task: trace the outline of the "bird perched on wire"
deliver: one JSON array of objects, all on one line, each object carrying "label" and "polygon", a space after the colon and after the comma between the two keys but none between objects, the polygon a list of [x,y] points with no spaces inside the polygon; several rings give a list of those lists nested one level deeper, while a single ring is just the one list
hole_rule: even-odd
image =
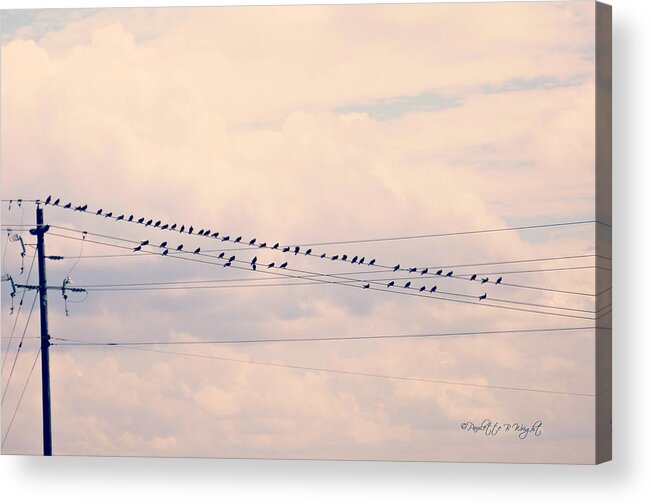
[{"label": "bird perched on wire", "polygon": [[221,252],[218,257],[218,259],[220,259],[224,258],[225,254],[225,252]]},{"label": "bird perched on wire", "polygon": [[310,247],[305,253],[306,256],[310,255],[312,253],[312,249]]},{"label": "bird perched on wire", "polygon": [[373,266],[375,264],[376,260],[375,259],[371,259],[373,260],[370,260],[368,264],[369,266]]},{"label": "bird perched on wire", "polygon": [[168,242],[167,241],[163,241],[159,246],[160,248],[164,248],[166,247]]},{"label": "bird perched on wire", "polygon": [[391,281],[387,284],[387,288],[389,288],[395,285],[395,281]]},{"label": "bird perched on wire", "polygon": [[222,237],[222,242],[227,241],[231,240],[230,239],[230,235],[227,235]]},{"label": "bird perched on wire", "polygon": [[47,205],[49,204],[52,198],[52,197],[50,194],[46,199],[44,204]]},{"label": "bird perched on wire", "polygon": [[227,260],[230,262],[236,261],[235,260],[236,256],[234,255],[233,255]]},{"label": "bird perched on wire", "polygon": [[484,284],[488,282],[489,281],[489,277],[486,277],[481,279],[481,284]]},{"label": "bird perched on wire", "polygon": [[145,240],[143,241],[142,241],[140,245],[143,246],[145,246],[149,244],[149,240]]},{"label": "bird perched on wire", "polygon": [[496,281],[495,283],[497,284],[501,284],[503,278],[501,277],[499,277]]},{"label": "bird perched on wire", "polygon": [[426,268],[421,271],[421,275],[424,275],[428,273],[429,269],[427,268]]},{"label": "bird perched on wire", "polygon": [[116,221],[120,221],[124,219],[125,215],[124,217],[124,214],[122,214],[116,218]]},{"label": "bird perched on wire", "polygon": [[286,248],[285,246],[282,250],[283,253],[289,252],[290,248],[288,245]]},{"label": "bird perched on wire", "polygon": [[166,256],[168,254],[169,250],[167,249],[165,249],[162,254],[162,256]]},{"label": "bird perched on wire", "polygon": [[451,277],[453,275],[453,271],[449,271],[445,276],[447,277]]},{"label": "bird perched on wire", "polygon": [[256,238],[252,238],[249,242],[249,245],[252,246],[256,243]]},{"label": "bird perched on wire", "polygon": [[444,270],[440,269],[436,271],[436,275],[440,275],[438,276],[442,275],[443,271]]},{"label": "bird perched on wire", "polygon": [[363,285],[363,289],[367,289],[370,288],[370,284],[368,283],[367,283]]},{"label": "bird perched on wire", "polygon": [[419,290],[419,292],[421,292],[425,291],[426,287],[424,286],[422,286]]},{"label": "bird perched on wire", "polygon": [[437,286],[433,286],[430,290],[429,292],[432,293],[436,292],[437,288]]},{"label": "bird perched on wire", "polygon": [[278,242],[274,244],[272,248],[272,250],[274,250],[278,249],[280,245],[279,244]]},{"label": "bird perched on wire", "polygon": [[168,229],[169,225],[167,224],[163,224],[165,225],[161,226],[161,229],[164,230]]},{"label": "bird perched on wire", "polygon": [[333,261],[338,259],[339,257],[339,255],[334,255],[331,257],[331,261],[332,259]]},{"label": "bird perched on wire", "polygon": [[238,243],[242,240],[242,236],[239,236],[235,238],[234,243]]},{"label": "bird perched on wire", "polygon": [[296,255],[298,254],[300,250],[300,246],[295,246],[294,249],[294,254]]},{"label": "bird perched on wire", "polygon": [[101,207],[98,211],[97,209],[96,215],[101,215],[103,211],[103,210]]},{"label": "bird perched on wire", "polygon": [[142,246],[140,245],[136,246],[133,250],[135,252],[142,250]]},{"label": "bird perched on wire", "polygon": [[485,292],[483,295],[479,296],[479,301],[483,300],[487,298],[487,294]]},{"label": "bird perched on wire", "polygon": [[185,229],[185,226],[183,225],[182,224],[179,230],[180,233],[183,233]]},{"label": "bird perched on wire", "polygon": [[255,257],[252,259],[250,264],[253,265],[255,265],[257,262],[257,256],[253,256]]},{"label": "bird perched on wire", "polygon": [[188,230],[188,233],[191,234],[192,234],[194,228],[192,227],[194,226],[190,226]]},{"label": "bird perched on wire", "polygon": [[270,268],[272,268],[276,265],[274,264],[276,263],[272,262],[267,265],[268,270]]},{"label": "bird perched on wire", "polygon": [[351,259],[351,264],[356,264],[358,259],[358,256],[357,255],[355,256]]},{"label": "bird perched on wire", "polygon": [[285,269],[287,267],[288,263],[286,262],[285,262],[280,265],[280,269]]},{"label": "bird perched on wire", "polygon": [[394,272],[398,270],[399,268],[400,270],[400,264],[398,264],[394,266],[393,269]]},{"label": "bird perched on wire", "polygon": [[364,264],[365,258],[366,257],[362,257],[359,261],[360,266],[362,264]]},{"label": "bird perched on wire", "polygon": [[217,238],[219,236],[219,232],[215,232],[211,234],[212,239],[213,238]]},{"label": "bird perched on wire", "polygon": [[183,249],[183,244],[181,244],[175,249],[178,251],[182,251]]},{"label": "bird perched on wire", "polygon": [[109,218],[112,217],[113,213],[112,215],[112,212],[108,212],[104,214],[105,218]]},{"label": "bird perched on wire", "polygon": [[477,277],[477,274],[473,274],[470,278],[470,281],[474,281]]},{"label": "bird perched on wire", "polygon": [[58,198],[54,201],[53,206],[58,206],[60,202],[60,199]]},{"label": "bird perched on wire", "polygon": [[155,228],[157,228],[161,225],[161,221],[159,220],[157,220],[154,225]]},{"label": "bird perched on wire", "polygon": [[197,247],[194,251],[193,254],[199,254],[201,249],[199,248],[201,247]]},{"label": "bird perched on wire", "polygon": [[137,223],[139,224],[143,224],[144,222],[144,218],[142,217],[139,219],[138,219]]},{"label": "bird perched on wire", "polygon": [[322,253],[320,257],[322,259],[326,257],[326,254],[324,253]]},{"label": "bird perched on wire", "polygon": [[202,229],[198,231],[197,234],[199,235],[203,235],[204,231],[204,229]]},{"label": "bird perched on wire", "polygon": [[72,207],[72,203],[71,202],[67,203],[64,207],[66,209],[68,209]]},{"label": "bird perched on wire", "polygon": [[417,268],[413,267],[408,269],[409,273],[413,273],[417,271]]},{"label": "bird perched on wire", "polygon": [[408,281],[404,286],[403,288],[407,289],[408,288],[411,286],[411,281]]},{"label": "bird perched on wire", "polygon": [[145,227],[147,227],[151,225],[153,221],[153,219],[149,219],[145,224]]},{"label": "bird perched on wire", "polygon": [[176,231],[177,225],[175,222],[170,228],[170,230],[174,231],[175,229]]}]

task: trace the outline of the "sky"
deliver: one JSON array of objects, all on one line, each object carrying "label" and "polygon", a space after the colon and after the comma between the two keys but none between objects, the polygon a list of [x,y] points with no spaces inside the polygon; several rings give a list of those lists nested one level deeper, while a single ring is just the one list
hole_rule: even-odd
[{"label": "sky", "polygon": [[[592,463],[594,459],[594,330],[311,342],[196,344],[216,340],[344,337],[592,327],[595,323],[595,224],[415,239],[311,246],[321,254],[376,257],[378,264],[455,269],[460,278],[442,279],[244,247],[95,217],[95,211],[130,214],[284,244],[307,244],[448,233],[595,219],[595,55],[594,2],[3,11],[1,61],[2,224],[3,273],[25,282],[33,250],[25,225],[34,223],[34,203],[3,200],[53,197],[89,207],[89,215],[47,205],[44,218],[55,227],[46,236],[47,252],[66,259],[48,262],[48,283],[59,286],[68,275],[76,286],[199,281],[209,288],[70,293],[67,317],[60,292],[50,291],[50,336],[88,342],[185,342],[189,344],[139,347],[54,345],[50,350],[54,454]],[[235,248],[238,261],[289,262],[288,270],[353,276],[380,288],[292,280],[245,269],[223,268],[223,261],[195,262],[132,252],[121,239],[216,251]],[[1,409],[4,438],[38,349],[37,313],[24,328],[34,294],[28,291],[19,316],[10,313],[10,285],[2,282],[2,350],[14,333],[2,378],[6,387],[20,335],[26,335]],[[37,364],[3,447],[3,453],[40,453],[40,368]],[[484,421],[542,425],[541,434],[520,439],[510,431],[491,437],[461,429],[462,423]],[[406,280],[453,294],[404,296]],[[459,267],[455,266],[568,256],[572,259]],[[485,286],[467,279],[473,272],[492,278]],[[19,241],[7,239],[18,232],[28,246],[23,259]],[[396,277],[397,289],[383,286]]]}]

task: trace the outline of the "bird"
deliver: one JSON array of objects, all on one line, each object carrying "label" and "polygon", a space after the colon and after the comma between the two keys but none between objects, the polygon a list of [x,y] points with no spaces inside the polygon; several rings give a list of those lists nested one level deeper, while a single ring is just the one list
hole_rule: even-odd
[{"label": "bird", "polygon": [[427,268],[426,268],[421,271],[421,275],[424,275],[428,273],[429,269]]},{"label": "bird", "polygon": [[81,211],[82,207],[83,206],[76,206],[74,209],[74,211]]},{"label": "bird", "polygon": [[480,301],[485,299],[487,298],[487,294],[485,292],[483,295],[479,296],[479,299]]},{"label": "bird", "polygon": [[254,238],[250,240],[249,243],[250,246],[254,245],[256,242],[256,238]]},{"label": "bird", "polygon": [[251,266],[254,271],[256,271],[256,264],[252,264]]},{"label": "bird", "polygon": [[419,292],[421,292],[425,291],[426,287],[424,286],[422,286],[419,290]]},{"label": "bird", "polygon": [[116,221],[119,221],[124,219],[124,214],[122,214],[116,218]]},{"label": "bird", "polygon": [[229,262],[233,262],[235,260],[236,256],[234,255],[232,255],[228,260]]},{"label": "bird", "polygon": [[164,248],[166,247],[168,242],[167,241],[163,241],[159,246],[160,248]]},{"label": "bird", "polygon": [[257,260],[257,256],[256,256],[252,259],[251,264],[252,265],[256,264]]},{"label": "bird", "polygon": [[365,257],[362,257],[359,261],[359,263],[360,265],[364,263],[365,259]]},{"label": "bird", "polygon": [[68,209],[72,207],[72,203],[71,202],[67,203],[64,207],[66,209]]},{"label": "bird", "polygon": [[56,206],[58,206],[60,201],[60,199],[58,198],[54,201],[53,205]]},{"label": "bird", "polygon": [[346,255],[348,254],[343,254],[345,255],[342,255],[341,259],[342,261],[346,261],[348,256]]},{"label": "bird", "polygon": [[334,255],[331,257],[331,261],[332,259],[333,261],[338,259],[339,257],[338,255]]},{"label": "bird", "polygon": [[368,283],[367,283],[363,285],[363,289],[367,289],[370,288],[370,284]]},{"label": "bird", "polygon": [[161,225],[161,221],[159,219],[154,225],[155,228],[157,228]]},{"label": "bird", "polygon": [[375,264],[376,260],[375,259],[371,259],[373,260],[370,260],[368,264],[369,266],[373,266]]},{"label": "bird", "polygon": [[146,240],[141,242],[141,246],[145,246],[149,244],[149,240]]},{"label": "bird", "polygon": [[163,224],[165,225],[161,226],[161,229],[164,230],[168,229],[169,225],[167,224]]},{"label": "bird", "polygon": [[276,263],[272,262],[268,265],[267,266],[268,270],[270,268],[272,268],[276,265],[274,264]]},{"label": "bird", "polygon": [[202,229],[196,234],[201,235],[203,235],[204,231],[204,229]]},{"label": "bird", "polygon": [[150,219],[145,223],[145,227],[150,226],[152,224],[153,220],[151,219]]},{"label": "bird", "polygon": [[274,250],[278,249],[279,247],[279,243],[275,243],[272,248]]},{"label": "bird", "polygon": [[495,283],[497,284],[501,284],[503,278],[501,277],[499,277],[496,281]]},{"label": "bird", "polygon": [[142,224],[144,222],[144,218],[140,217],[142,218],[138,219],[137,223],[140,224]]},{"label": "bird", "polygon": [[287,267],[288,263],[286,262],[285,262],[280,265],[280,269],[285,269]]},{"label": "bird", "polygon": [[289,252],[290,248],[291,247],[284,247],[282,250],[283,253]]},{"label": "bird", "polygon": [[411,281],[408,281],[404,286],[403,288],[407,289],[408,288],[411,286]]},{"label": "bird", "polygon": [[97,210],[96,215],[101,215],[103,210],[100,208],[101,209]]},{"label": "bird", "polygon": [[441,269],[440,269],[436,271],[436,275],[440,275],[439,276],[442,274],[443,270]]},{"label": "bird", "polygon": [[390,281],[387,285],[387,288],[391,287],[395,285],[395,282],[394,281]]},{"label": "bird", "polygon": [[105,218],[109,218],[112,217],[113,213],[112,215],[112,212],[108,212],[105,214]]},{"label": "bird", "polygon": [[300,246],[295,246],[294,249],[294,254],[296,255],[298,254],[300,250]]},{"label": "bird", "polygon": [[178,251],[182,251],[183,249],[183,244],[181,244],[175,249]]},{"label": "bird", "polygon": [[200,250],[200,247],[198,247],[194,250],[193,254],[199,254]]},{"label": "bird", "polygon": [[170,228],[170,230],[175,230],[177,226],[177,225],[175,222]]},{"label": "bird", "polygon": [[398,264],[394,266],[393,269],[394,272],[398,270],[399,268],[400,270],[400,264]]},{"label": "bird", "polygon": [[219,236],[219,232],[215,232],[213,233],[212,233],[211,237],[213,238],[217,238]]},{"label": "bird", "polygon": [[88,207],[88,206],[89,205],[85,204],[81,207],[81,211],[86,212],[86,211]]},{"label": "bird", "polygon": [[165,249],[162,254],[162,256],[166,256],[168,254],[169,250],[167,249]]},{"label": "bird", "polygon": [[232,263],[230,262],[226,262],[223,266],[223,267],[227,267],[231,266]]},{"label": "bird", "polygon": [[203,235],[205,236],[209,236],[211,232],[210,229],[208,229],[204,231]]},{"label": "bird", "polygon": [[326,257],[326,254],[324,253],[322,253],[320,257],[322,259]]},{"label": "bird", "polygon": [[179,230],[180,233],[183,233],[185,229],[185,226],[183,225],[182,224]]},{"label": "bird", "polygon": [[52,198],[51,195],[47,195],[49,196],[47,197],[44,204],[47,205],[49,204]]},{"label": "bird", "polygon": [[351,259],[351,263],[353,264],[357,263],[358,257],[359,256],[355,256]]},{"label": "bird", "polygon": [[234,241],[234,243],[238,243],[242,240],[242,236],[238,236]]},{"label": "bird", "polygon": [[221,252],[218,257],[218,259],[222,259],[225,255],[225,253],[223,252]]},{"label": "bird", "polygon": [[430,290],[429,292],[432,293],[436,292],[437,288],[437,286],[433,286]]},{"label": "bird", "polygon": [[133,250],[134,252],[142,250],[142,246],[140,245],[136,246]]},{"label": "bird", "polygon": [[312,249],[310,247],[305,253],[306,256],[310,255],[312,253]]},{"label": "bird", "polygon": [[192,227],[194,226],[190,226],[188,230],[188,233],[191,234],[192,234],[194,228]]},{"label": "bird", "polygon": [[266,242],[262,242],[264,243],[260,243],[258,246],[258,248],[266,248],[267,244]]},{"label": "bird", "polygon": [[453,275],[453,271],[449,271],[445,276],[447,277],[451,277]]},{"label": "bird", "polygon": [[486,278],[482,278],[481,283],[482,284],[486,283],[490,280],[489,279],[487,276]]},{"label": "bird", "polygon": [[473,274],[470,278],[470,281],[474,281],[477,277],[477,274]]},{"label": "bird", "polygon": [[222,237],[222,242],[227,241],[231,240],[230,239],[230,235],[227,235]]}]

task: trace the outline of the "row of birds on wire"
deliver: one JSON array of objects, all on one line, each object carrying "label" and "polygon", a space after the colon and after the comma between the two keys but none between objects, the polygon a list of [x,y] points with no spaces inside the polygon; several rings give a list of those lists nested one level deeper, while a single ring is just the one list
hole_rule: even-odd
[{"label": "row of birds on wire", "polygon": [[[44,204],[112,219],[141,225],[157,229],[171,231],[210,238],[223,242],[228,242],[261,249],[266,249],[299,255],[309,256],[334,261],[342,261],[354,264],[381,267],[374,258],[370,259],[356,255],[340,254],[329,255],[325,253],[318,254],[308,247],[281,245],[278,241],[272,245],[256,239],[244,240],[242,236],[233,237],[210,229],[202,228],[198,230],[192,226],[165,223],[160,220],[149,219],[121,213],[106,211],[102,208],[95,211],[88,210],[88,204],[74,205],[70,202],[62,204],[60,199],[49,196],[44,200]],[[399,263],[391,267],[386,267],[394,272],[402,271],[410,273],[420,272],[421,276],[428,275],[448,278],[453,277],[454,272],[449,270],[446,274],[442,269],[430,272],[430,268],[403,267]],[[165,256],[169,254],[170,250],[180,253],[189,253],[191,250],[184,250],[184,245],[180,244],[176,247],[170,247],[167,241],[163,241],[157,247],[163,249],[161,255]],[[268,269],[274,268],[286,269],[288,265],[287,261],[277,264],[273,262],[262,265],[258,263],[257,256],[250,263],[250,267],[255,271],[260,265]],[[499,277],[492,282],[489,277],[480,277],[476,274],[471,274],[469,281],[479,281],[482,285],[490,282],[497,285],[502,283],[503,277]],[[224,267],[231,266],[236,258],[234,254],[229,257],[222,251],[217,258],[225,260]],[[142,251],[143,247],[152,246],[148,240],[144,240],[140,244],[133,248],[134,252]],[[430,287],[420,286],[419,292],[436,292],[437,286]],[[414,288],[410,280],[401,287],[405,289]],[[396,287],[395,280],[386,284],[387,288]],[[201,248],[197,247],[191,253],[197,255],[201,253]],[[370,283],[364,283],[363,289],[370,288]],[[487,294],[479,296],[480,300],[486,299]]]}]

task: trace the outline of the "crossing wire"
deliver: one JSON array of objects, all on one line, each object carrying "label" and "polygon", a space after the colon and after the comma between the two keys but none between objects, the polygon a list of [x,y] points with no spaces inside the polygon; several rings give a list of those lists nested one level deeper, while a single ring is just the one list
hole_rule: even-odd
[{"label": "crossing wire", "polygon": [[24,386],[19,397],[17,404],[12,416],[8,427],[3,438],[2,442],[1,447],[4,447],[5,442],[10,432],[14,422],[17,413],[19,409],[23,399],[26,390],[29,384],[37,361],[40,355],[41,350],[39,348],[36,354],[35,358],[33,362],[28,376]]}]

